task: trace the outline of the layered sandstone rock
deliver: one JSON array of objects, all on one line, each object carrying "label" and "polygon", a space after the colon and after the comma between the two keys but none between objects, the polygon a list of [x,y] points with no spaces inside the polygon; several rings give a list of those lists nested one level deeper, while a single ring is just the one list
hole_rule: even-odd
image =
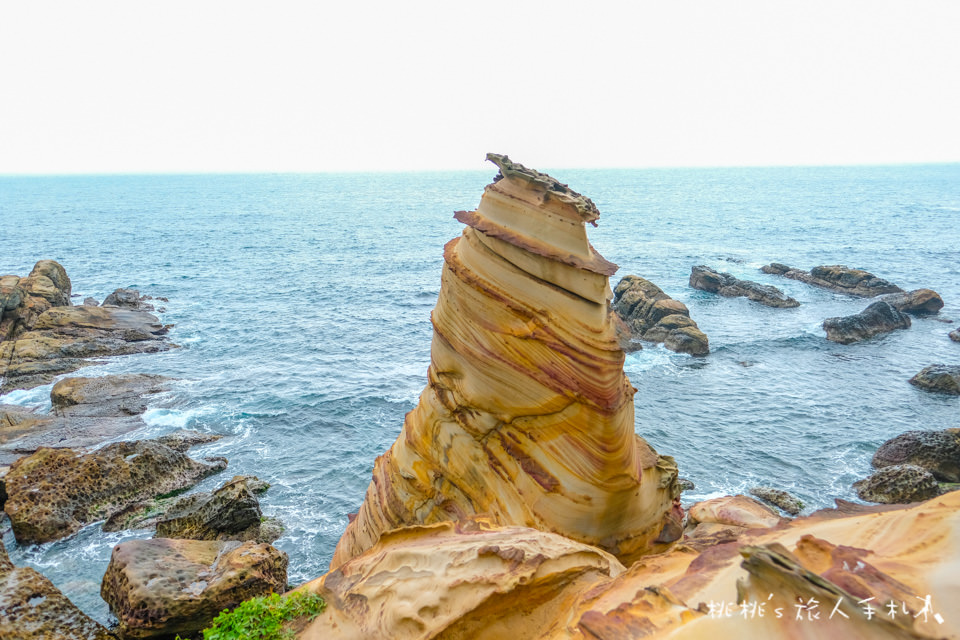
[{"label": "layered sandstone rock", "polygon": [[617,267],[600,256],[588,242],[584,226],[600,216],[593,202],[550,177],[512,162],[505,156],[489,155],[501,172],[485,190],[477,211],[456,213],[456,218],[467,225],[462,236],[446,244],[440,296],[432,315],[434,331],[428,380],[417,407],[407,415],[402,433],[390,450],[377,459],[364,503],[339,542],[330,567],[335,568],[373,546],[384,532],[404,526],[435,523],[485,514],[496,524],[531,527],[597,546],[624,559],[652,551],[658,543],[679,534],[672,502],[679,495],[674,460],[660,456],[634,433],[633,389],[623,373],[624,354],[619,346],[609,310],[609,277]]},{"label": "layered sandstone rock", "polygon": [[639,276],[629,275],[622,278],[615,288],[613,310],[626,329],[621,341],[622,346],[629,350],[634,348],[635,340],[663,343],[666,348],[681,353],[686,353],[696,356],[703,356],[709,354],[709,340],[690,317],[689,310],[684,303],[674,299],[653,283]]}]

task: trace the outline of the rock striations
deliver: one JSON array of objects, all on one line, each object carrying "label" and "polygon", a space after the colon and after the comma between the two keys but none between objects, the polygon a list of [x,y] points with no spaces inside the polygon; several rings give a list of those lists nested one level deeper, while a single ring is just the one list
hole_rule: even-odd
[{"label": "rock striations", "polygon": [[427,385],[392,448],[377,459],[363,505],[342,536],[330,565],[333,570],[372,547],[385,532],[402,527],[468,519],[482,513],[493,525],[532,527],[596,546],[623,559],[638,556],[679,535],[676,468],[672,458],[660,456],[634,432],[633,389],[623,372],[624,352],[620,349],[609,308],[609,277],[617,268],[598,254],[587,240],[584,223],[594,223],[599,214],[593,202],[548,176],[511,162],[506,156],[488,154],[501,172],[485,190],[477,211],[455,214],[468,228],[445,246],[440,296],[431,317],[434,329]]}]

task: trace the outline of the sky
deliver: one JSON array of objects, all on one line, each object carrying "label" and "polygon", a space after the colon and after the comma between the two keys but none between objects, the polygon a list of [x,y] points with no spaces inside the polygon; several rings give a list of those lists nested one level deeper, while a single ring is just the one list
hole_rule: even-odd
[{"label": "sky", "polygon": [[960,162],[960,1],[786,0],[644,2],[564,1],[325,2],[169,1],[8,1],[0,3],[0,174],[377,171],[483,169],[485,152],[505,153],[531,167],[554,168],[870,164]]}]

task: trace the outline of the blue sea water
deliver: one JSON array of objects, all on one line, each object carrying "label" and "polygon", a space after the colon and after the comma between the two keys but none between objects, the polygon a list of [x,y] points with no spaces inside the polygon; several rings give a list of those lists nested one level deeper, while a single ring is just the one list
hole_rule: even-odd
[{"label": "blue sea water", "polygon": [[[0,177],[0,219],[4,233],[0,272],[25,275],[40,258],[63,263],[79,296],[101,299],[121,285],[169,299],[162,321],[177,324],[170,337],[183,348],[160,354],[125,356],[82,371],[83,375],[130,372],[158,373],[178,378],[172,390],[150,400],[146,428],[126,438],[151,437],[182,427],[223,434],[222,441],[194,449],[194,455],[226,455],[228,475],[206,479],[197,489],[213,489],[233,474],[255,474],[273,484],[261,502],[265,514],[280,517],[288,529],[275,545],[289,554],[291,584],[322,575],[348,517],[362,501],[375,457],[390,447],[425,383],[431,338],[430,313],[439,291],[443,244],[462,230],[452,211],[474,208],[495,171],[389,174]],[[793,492],[811,509],[831,506],[834,498],[856,499],[849,485],[870,473],[869,457],[881,442],[908,429],[960,427],[960,398],[924,393],[906,382],[925,365],[960,362],[960,346],[946,336],[960,321],[960,165],[881,167],[628,170],[560,170],[550,173],[593,199],[602,213],[598,228],[589,230],[593,245],[625,274],[641,274],[687,305],[710,340],[712,354],[698,359],[653,346],[628,356],[624,367],[637,392],[636,428],[659,452],[676,456],[682,474],[697,485],[687,502],[767,484]],[[911,329],[847,347],[825,341],[822,319],[859,312],[867,303],[759,272],[771,260],[805,268],[828,263],[863,268],[909,289],[925,287],[939,291],[947,304],[937,318],[915,319]],[[113,544],[145,532],[104,533],[94,524],[69,539],[42,545],[16,546],[7,526],[4,539],[15,563],[39,569],[86,611],[103,622],[110,616],[98,590]],[[691,266],[699,263],[780,288],[803,304],[797,309],[775,309],[693,290],[687,284]],[[49,408],[47,386],[0,396],[0,401]]]}]

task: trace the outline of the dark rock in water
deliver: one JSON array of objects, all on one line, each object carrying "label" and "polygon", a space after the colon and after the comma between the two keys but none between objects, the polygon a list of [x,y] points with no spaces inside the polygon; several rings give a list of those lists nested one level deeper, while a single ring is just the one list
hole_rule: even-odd
[{"label": "dark rock in water", "polygon": [[873,456],[872,465],[876,468],[883,468],[894,465],[907,464],[920,467],[932,473],[938,481],[955,483],[960,482],[960,429],[955,428],[938,431],[908,431],[889,440],[882,444]]},{"label": "dark rock in water", "polygon": [[144,374],[128,374],[94,377],[74,377],[62,379],[54,385],[51,391],[51,401],[54,414],[62,416],[99,416],[140,415],[146,410],[146,406],[141,400],[142,396],[159,393],[168,389],[167,383],[172,379],[163,376]]},{"label": "dark rock in water", "polygon": [[960,395],[960,365],[950,365],[936,364],[924,368],[908,381],[912,384],[926,390],[953,395]]},{"label": "dark rock in water", "polygon": [[677,481],[681,491],[689,491],[695,489],[695,485],[691,480],[684,478],[678,478]]},{"label": "dark rock in water", "polygon": [[222,435],[214,434],[204,433],[193,430],[188,430],[180,429],[169,434],[153,439],[153,441],[168,447],[176,451],[183,453],[192,447],[217,441],[221,439]]},{"label": "dark rock in water", "polygon": [[105,628],[87,616],[72,603],[45,577],[31,568],[16,568],[10,561],[0,540],[0,638],[7,640],[117,640]]},{"label": "dark rock in water", "polygon": [[948,335],[952,341],[960,343],[960,329],[959,329],[951,331]]},{"label": "dark rock in water", "polygon": [[119,288],[105,298],[101,306],[108,307],[121,307],[147,311],[151,311],[155,308],[144,301],[152,299],[150,296],[140,296],[139,291],[135,289]]},{"label": "dark rock in water", "polygon": [[42,448],[30,455],[14,462],[5,478],[8,499],[4,509],[10,518],[15,537],[20,543],[41,543],[65,537],[77,531],[86,524],[106,518],[130,504],[162,494],[185,489],[201,479],[226,468],[226,460],[222,458],[209,459],[209,464],[198,462],[160,442],[147,440],[134,442],[118,442],[88,454],[66,449]]},{"label": "dark rock in water", "polygon": [[82,306],[91,306],[95,307],[101,305],[95,298],[91,297],[86,297],[83,301]]},{"label": "dark rock in water", "polygon": [[817,266],[808,272],[779,263],[772,263],[761,268],[764,273],[779,275],[804,282],[811,285],[857,297],[873,297],[884,294],[903,292],[901,288],[864,270],[852,269],[842,265]]},{"label": "dark rock in water", "polygon": [[273,540],[260,539],[261,511],[257,498],[248,486],[245,478],[239,475],[212,493],[198,493],[183,498],[170,508],[157,523],[155,537],[203,540],[257,540],[261,542],[272,542]]},{"label": "dark rock in water", "polygon": [[868,306],[864,311],[850,316],[829,318],[825,320],[822,325],[827,334],[827,339],[842,344],[848,344],[860,341],[881,334],[900,329],[910,328],[911,324],[909,317],[898,311],[888,303],[881,301],[877,301]]},{"label": "dark rock in water", "polygon": [[799,306],[799,302],[785,295],[782,291],[775,287],[738,279],[729,274],[716,271],[705,266],[694,266],[692,270],[689,283],[693,288],[719,294],[728,297],[744,297],[767,306],[778,308],[790,308]]},{"label": "dark rock in water", "polygon": [[662,342],[667,348],[677,352],[700,356],[709,354],[708,338],[689,316],[689,311],[683,303],[673,299],[652,283],[638,276],[628,275],[623,278],[616,287],[613,310],[623,322],[628,333],[622,340],[624,351],[636,350],[628,343],[633,340],[644,340],[652,342]]},{"label": "dark rock in water", "polygon": [[268,544],[172,539],[161,538],[148,540],[128,540],[120,543],[114,549],[101,586],[101,595],[119,621],[118,632],[124,638],[172,637],[176,634],[191,635],[206,627],[223,609],[232,609],[251,597],[286,591],[287,555]]},{"label": "dark rock in water", "polygon": [[785,491],[767,487],[754,487],[749,490],[750,494],[769,504],[777,507],[789,514],[795,516],[799,514],[803,507],[803,503]]},{"label": "dark rock in water", "polygon": [[881,300],[888,303],[899,311],[917,316],[936,315],[944,305],[941,295],[930,289],[918,289],[913,291],[884,295]]},{"label": "dark rock in water", "polygon": [[935,497],[941,493],[938,484],[932,473],[918,466],[904,464],[885,467],[868,477],[853,484],[853,488],[861,499],[870,502],[889,504],[904,504],[926,500]]}]

